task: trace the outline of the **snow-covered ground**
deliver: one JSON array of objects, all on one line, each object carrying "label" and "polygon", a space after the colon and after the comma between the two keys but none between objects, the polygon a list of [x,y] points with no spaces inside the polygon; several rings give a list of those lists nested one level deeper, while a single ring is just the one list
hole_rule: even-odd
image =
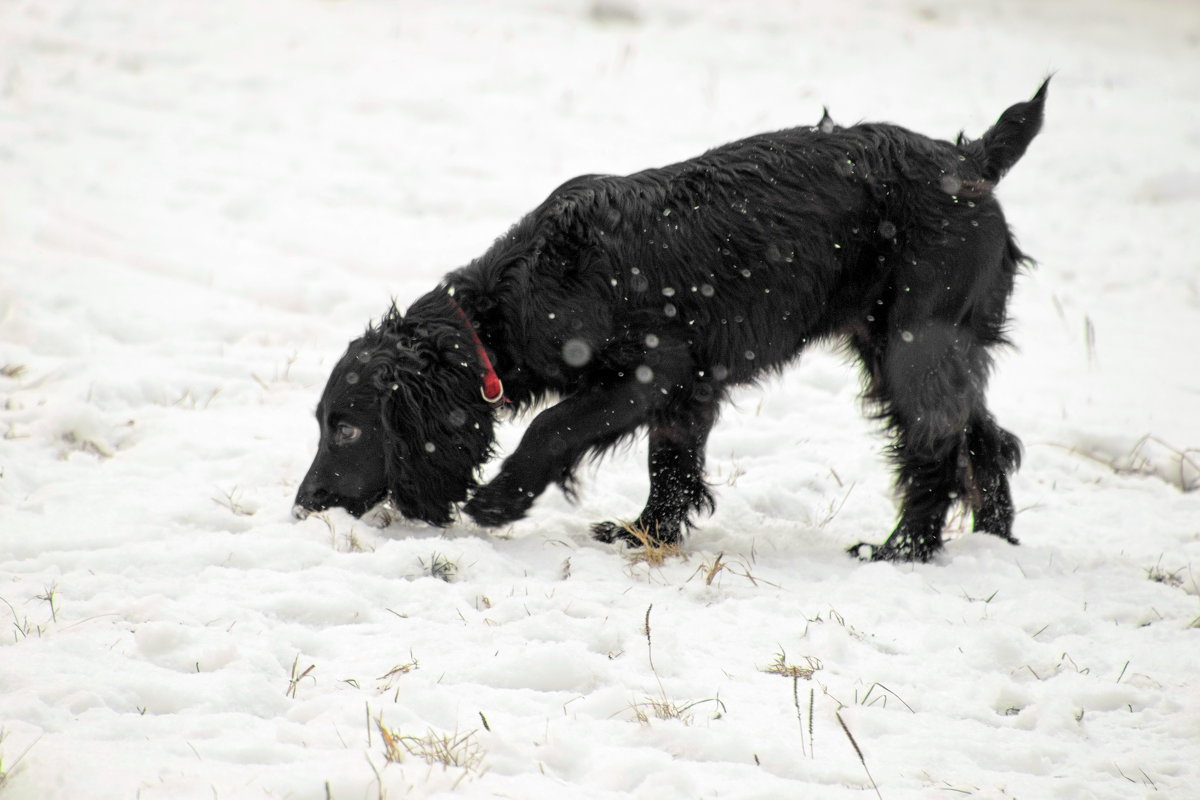
[{"label": "snow-covered ground", "polygon": [[[0,799],[253,797],[856,798],[899,798],[1200,798],[1200,788],[1200,10],[1192,0],[729,2],[670,0],[386,2],[379,0],[0,0]],[[609,459],[587,479],[577,508],[550,491],[526,521],[495,536],[468,527],[372,529],[340,512],[295,523],[288,510],[317,438],[311,412],[328,371],[348,340],[394,296],[403,303],[473,256],[567,176],[665,164],[751,132],[815,122],[826,104],[837,121],[891,120],[934,135],[978,134],[1054,70],[1046,128],[999,190],[1012,225],[1040,266],[1021,279],[1013,309],[1018,350],[1001,357],[991,397],[998,418],[1026,441],[1025,465],[1015,482],[1020,548],[986,537],[958,536],[932,565],[859,564],[843,554],[850,543],[884,538],[894,519],[881,441],[859,414],[856,373],[830,350],[811,353],[783,378],[739,394],[712,437],[709,465],[720,508],[686,543],[686,557],[653,567],[588,540],[587,522],[637,513],[647,488],[641,446]],[[458,767],[420,758],[444,736]]]}]

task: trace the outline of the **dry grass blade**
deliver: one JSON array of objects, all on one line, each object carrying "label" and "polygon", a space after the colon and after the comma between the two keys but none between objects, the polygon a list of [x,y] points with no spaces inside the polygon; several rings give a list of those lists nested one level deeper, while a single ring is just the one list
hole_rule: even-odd
[{"label": "dry grass blade", "polygon": [[[1050,442],[1049,445],[1083,457],[1110,468],[1116,475],[1142,475],[1159,477],[1187,494],[1200,488],[1200,449],[1193,447],[1177,447],[1152,434],[1147,434],[1137,441],[1126,455],[1120,456],[1090,452],[1080,447]],[[1158,456],[1153,452],[1159,450]]]},{"label": "dry grass blade", "polygon": [[871,783],[872,787],[875,791],[879,800],[883,800],[880,790],[868,767],[863,754],[859,746],[839,712],[835,712],[836,718],[851,744],[855,752],[863,766],[866,774]]},{"label": "dry grass blade", "polygon": [[1089,315],[1085,315],[1084,319],[1085,325],[1084,337],[1088,363],[1093,366],[1096,362],[1096,334],[1094,324]]},{"label": "dry grass blade", "polygon": [[[1118,472],[1127,471],[1137,474],[1146,473],[1159,474],[1153,465],[1153,456],[1150,451],[1156,447],[1167,452],[1177,464],[1177,472],[1172,482],[1183,492],[1190,492],[1200,488],[1200,449],[1187,447],[1179,448],[1155,436],[1147,434],[1135,444],[1127,458],[1127,465],[1117,469]],[[1171,476],[1161,475],[1169,480]]]},{"label": "dry grass blade", "polygon": [[347,533],[343,534],[338,530],[334,523],[326,513],[312,513],[309,517],[321,520],[326,527],[330,536],[330,544],[332,549],[338,552],[360,553],[367,552],[373,552],[374,548],[363,544],[353,526]]},{"label": "dry grass blade", "polygon": [[305,678],[309,676],[315,669],[315,665],[310,665],[301,672],[297,673],[298,667],[299,654],[298,653],[293,662],[288,688],[285,693],[286,696],[295,698],[299,683]]},{"label": "dry grass blade", "polygon": [[5,364],[0,367],[0,376],[13,379],[19,379],[25,375],[27,371],[26,366],[18,364]]},{"label": "dry grass blade", "polygon": [[647,608],[645,615],[643,629],[643,633],[647,641],[647,646],[648,662],[651,670],[655,677],[658,684],[661,696],[665,698],[666,694],[660,677],[654,664],[651,634],[650,617],[653,606],[652,602]]},{"label": "dry grass blade", "polygon": [[375,548],[368,546],[364,546],[353,527],[348,534],[344,537],[344,544],[345,552],[358,553],[373,552]]},{"label": "dry grass blade", "polygon": [[242,504],[239,499],[240,489],[236,486],[227,491],[222,490],[222,496],[218,497],[215,496],[211,498],[213,502],[228,509],[237,516],[253,516],[256,512],[256,510]]},{"label": "dry grass blade", "polygon": [[[7,781],[8,777],[15,773],[24,758],[38,743],[44,734],[39,734],[24,750],[13,759],[11,763],[6,763],[0,750],[0,789],[2,789]],[[0,728],[0,748],[2,748],[4,741],[7,737],[7,732],[2,728]]]},{"label": "dry grass blade", "polygon": [[405,664],[397,665],[382,676],[379,676],[378,680],[387,680],[407,673],[419,668],[419,662],[415,659]]},{"label": "dry grass blade", "polygon": [[[901,697],[888,687],[878,682],[873,682],[861,700],[857,700],[857,689],[856,692],[856,702],[861,705],[866,706],[872,705],[882,697],[883,705],[886,709],[886,700],[887,696],[891,696],[901,703],[911,713],[916,714],[915,710]],[[886,694],[881,694],[872,701],[872,696],[877,688]]]},{"label": "dry grass blade", "polygon": [[400,763],[404,761],[405,751],[400,744],[399,737],[384,725],[381,718],[377,718],[375,721],[382,740],[384,744],[384,753],[386,761],[390,763]]},{"label": "dry grass blade", "polygon": [[57,596],[57,582],[52,582],[49,586],[45,587],[43,595],[35,595],[35,598],[48,603],[50,609],[52,621],[57,623],[57,606],[56,602]]},{"label": "dry grass blade", "polygon": [[1153,567],[1146,569],[1147,578],[1152,581],[1160,583],[1175,588],[1183,587],[1184,580],[1180,575],[1187,567],[1181,567],[1173,571],[1168,571],[1161,566],[1161,556],[1159,560]]},{"label": "dry grass blade", "polygon": [[817,528],[824,528],[837,517],[840,512],[845,505],[856,484],[852,483],[846,490],[840,499],[835,499],[830,501],[822,517],[818,520],[811,520]]},{"label": "dry grass blade", "polygon": [[631,709],[635,712],[635,717],[641,724],[648,724],[650,716],[643,710],[648,708],[655,719],[664,720],[677,719],[685,725],[690,725],[693,719],[692,715],[686,713],[691,704],[682,708],[666,698],[647,698],[640,703],[631,704]]},{"label": "dry grass blade", "polygon": [[637,543],[636,547],[625,556],[631,564],[645,563],[650,566],[657,567],[662,566],[669,557],[683,557],[683,552],[677,542],[665,543],[660,541],[646,529],[634,523],[624,523],[622,527]]},{"label": "dry grass blade", "polygon": [[802,753],[811,757],[815,756],[812,739],[813,735],[813,700],[814,694],[810,689],[808,730],[809,736],[809,744],[806,750],[804,735],[805,726],[800,701],[798,684],[800,679],[811,680],[814,672],[823,668],[821,661],[815,657],[805,656],[806,666],[793,665],[787,662],[786,653],[781,649],[776,655],[775,660],[772,664],[761,670],[767,673],[792,678],[792,697],[798,723],[800,727],[800,733]]},{"label": "dry grass blade", "polygon": [[687,580],[690,581],[698,575],[704,575],[705,585],[711,587],[715,581],[717,585],[721,586],[721,576],[726,573],[746,579],[756,587],[762,583],[779,589],[779,585],[758,577],[751,574],[748,561],[740,556],[735,556],[731,559],[726,559],[726,555],[723,551],[718,553],[711,563],[705,562],[698,567]]},{"label": "dry grass blade", "polygon": [[[808,723],[809,749],[810,757],[815,758],[814,722],[815,689],[810,688],[808,708]],[[796,687],[795,681],[792,687]]]},{"label": "dry grass blade", "polygon": [[727,566],[722,561],[724,553],[719,552],[707,570],[705,576],[705,582],[706,586],[711,586],[714,579],[719,572]]},{"label": "dry grass blade", "polygon": [[378,677],[378,691],[382,692],[389,691],[396,687],[398,682],[401,677],[415,670],[419,669],[419,663],[410,651],[410,661],[403,664],[396,665],[383,675]]}]

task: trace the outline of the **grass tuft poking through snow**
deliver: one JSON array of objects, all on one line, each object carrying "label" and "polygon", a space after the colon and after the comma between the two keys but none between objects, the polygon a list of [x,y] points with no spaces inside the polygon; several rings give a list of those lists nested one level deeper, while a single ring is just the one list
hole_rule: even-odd
[{"label": "grass tuft poking through snow", "polygon": [[447,768],[458,768],[467,773],[479,773],[486,753],[475,737],[479,730],[473,730],[463,733],[457,731],[447,734],[430,729],[422,736],[408,735],[389,728],[384,723],[382,717],[378,717],[375,722],[384,747],[384,757],[388,763],[402,763],[408,755],[418,758],[429,764],[438,764]]},{"label": "grass tuft poking through snow", "polygon": [[420,564],[426,575],[451,584],[458,578],[459,568],[457,563],[441,553],[435,552],[429,556],[428,561],[420,558]]}]

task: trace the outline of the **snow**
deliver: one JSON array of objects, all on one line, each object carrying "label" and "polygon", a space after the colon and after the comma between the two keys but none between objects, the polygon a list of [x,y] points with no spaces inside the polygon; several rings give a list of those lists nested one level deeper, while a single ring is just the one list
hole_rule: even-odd
[{"label": "snow", "polygon": [[[848,729],[884,798],[1190,798],[1200,780],[1200,384],[1194,347],[1200,339],[1200,9],[1185,0],[956,3],[650,1],[389,3],[378,0],[210,0],[206,2],[0,2],[0,632],[0,798],[853,797],[876,796]],[[816,350],[783,377],[738,395],[713,434],[709,456],[720,508],[685,544],[685,556],[650,566],[588,539],[587,522],[636,515],[646,492],[644,444],[609,458],[585,480],[578,507],[550,491],[525,522],[494,535],[460,524],[443,531],[399,523],[377,530],[338,511],[296,523],[289,507],[316,444],[312,410],[331,365],[368,319],[414,297],[473,256],[565,179],[584,172],[626,172],[687,157],[745,134],[821,120],[889,119],[933,135],[977,134],[1054,70],[1045,130],[999,189],[1011,224],[1040,265],[1021,279],[1013,307],[1016,350],[1000,357],[990,397],[998,418],[1026,441],[1026,462],[1015,482],[1020,548],[984,536],[956,536],[932,565],[859,564],[843,549],[884,536],[894,521],[880,439],[859,413],[857,375],[833,350]],[[449,737],[465,766],[388,761],[377,719],[401,737]],[[511,449],[524,423],[505,425],[502,443]]]}]

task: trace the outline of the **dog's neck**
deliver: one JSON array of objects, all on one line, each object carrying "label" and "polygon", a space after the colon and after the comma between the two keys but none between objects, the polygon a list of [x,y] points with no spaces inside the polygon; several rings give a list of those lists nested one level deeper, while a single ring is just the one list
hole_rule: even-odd
[{"label": "dog's neck", "polygon": [[[483,254],[465,266],[447,274],[432,294],[451,294],[472,323],[471,328],[488,351],[497,375],[503,380],[506,396],[514,408],[525,408],[541,399],[548,390],[543,377],[536,377],[527,364],[526,322],[520,314],[519,286],[524,285],[521,274],[536,247],[533,215],[528,215],[499,239]],[[440,313],[449,311],[444,299],[429,297]],[[460,325],[457,315],[451,312],[451,316]]]},{"label": "dog's neck", "polygon": [[446,296],[455,314],[469,334],[474,345],[481,374],[481,394],[484,401],[494,408],[500,408],[510,402],[505,395],[503,383],[497,374],[487,350],[484,346],[473,322],[455,298],[454,290],[451,286],[447,291]]}]

